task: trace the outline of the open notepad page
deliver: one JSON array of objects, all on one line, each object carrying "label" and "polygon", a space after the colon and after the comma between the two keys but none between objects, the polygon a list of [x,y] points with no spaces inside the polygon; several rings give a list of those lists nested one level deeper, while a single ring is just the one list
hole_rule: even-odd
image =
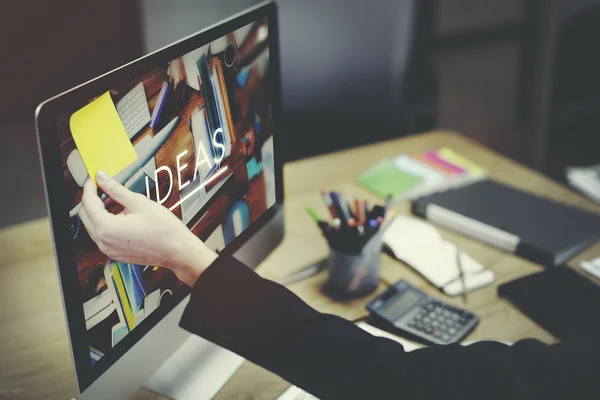
[{"label": "open notepad page", "polygon": [[431,282],[435,287],[443,289],[450,295],[456,295],[462,293],[462,284],[459,278],[461,270],[457,261],[457,252],[460,252],[459,257],[465,277],[465,285],[468,291],[493,282],[493,272],[486,269],[479,263],[452,243],[445,241],[437,229],[427,222],[414,218],[402,216],[396,216],[384,233],[383,238],[385,245],[389,247],[395,257],[413,268]]}]

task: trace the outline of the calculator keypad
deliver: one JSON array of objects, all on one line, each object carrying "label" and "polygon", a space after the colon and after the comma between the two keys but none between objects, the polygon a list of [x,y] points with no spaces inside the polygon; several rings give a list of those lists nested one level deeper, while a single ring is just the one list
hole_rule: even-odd
[{"label": "calculator keypad", "polygon": [[434,299],[427,299],[421,303],[420,308],[411,318],[406,321],[402,321],[402,323],[422,334],[428,335],[444,343],[449,343],[455,341],[457,337],[472,321],[475,316],[471,313],[440,302]]}]

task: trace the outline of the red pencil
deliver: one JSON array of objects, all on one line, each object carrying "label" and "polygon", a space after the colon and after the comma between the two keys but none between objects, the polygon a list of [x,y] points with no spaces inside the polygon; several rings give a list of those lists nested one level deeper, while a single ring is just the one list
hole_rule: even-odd
[{"label": "red pencil", "polygon": [[355,215],[359,225],[361,225],[364,223],[360,205],[360,201],[356,198],[355,199]]}]

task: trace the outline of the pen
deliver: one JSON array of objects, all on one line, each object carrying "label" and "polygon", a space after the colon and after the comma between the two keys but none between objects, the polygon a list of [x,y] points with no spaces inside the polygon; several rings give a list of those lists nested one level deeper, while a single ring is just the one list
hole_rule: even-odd
[{"label": "pen", "polygon": [[337,217],[335,207],[334,207],[332,199],[329,193],[328,194],[325,190],[321,190],[322,199],[327,207],[332,219],[338,218]]},{"label": "pen", "polygon": [[326,222],[322,220],[321,220],[320,216],[316,213],[316,211],[309,206],[306,206],[305,208],[307,212],[315,221],[321,230],[323,234],[330,244],[331,246],[332,241],[331,232],[333,228]]},{"label": "pen", "polygon": [[348,219],[352,217],[348,203],[346,200],[345,196],[342,194],[338,194],[338,198],[340,206],[343,212],[346,219]]},{"label": "pen", "polygon": [[456,255],[456,260],[459,271],[459,275],[462,285],[462,295],[463,301],[467,301],[466,294],[466,289],[465,276],[463,267],[462,262],[460,257],[461,251],[457,245],[456,250],[457,248]]},{"label": "pen", "polygon": [[380,228],[382,231],[386,231],[385,230],[394,218],[396,214],[396,212],[392,210],[393,211],[391,211],[385,215],[381,224]]},{"label": "pen", "polygon": [[384,206],[383,214],[384,218],[387,213],[390,207],[392,199],[392,196],[390,195],[388,195],[386,199],[385,208]]},{"label": "pen", "polygon": [[331,199],[336,212],[342,223],[342,225],[345,225],[350,217],[345,211],[341,204],[341,202],[339,196],[334,192],[330,192]]}]

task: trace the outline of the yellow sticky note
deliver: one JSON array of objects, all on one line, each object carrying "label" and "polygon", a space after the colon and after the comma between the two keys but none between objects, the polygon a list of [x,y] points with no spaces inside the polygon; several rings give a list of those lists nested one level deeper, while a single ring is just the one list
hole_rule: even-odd
[{"label": "yellow sticky note", "polygon": [[449,148],[445,147],[438,150],[438,155],[443,159],[448,162],[456,165],[468,171],[472,174],[477,176],[485,174],[484,173],[483,169],[471,161],[465,158]]},{"label": "yellow sticky note", "polygon": [[109,175],[113,176],[138,159],[137,155],[130,141],[108,91],[101,96],[84,107],[73,113],[70,119],[70,127],[73,138],[89,175],[96,185],[96,172],[101,169]]}]

